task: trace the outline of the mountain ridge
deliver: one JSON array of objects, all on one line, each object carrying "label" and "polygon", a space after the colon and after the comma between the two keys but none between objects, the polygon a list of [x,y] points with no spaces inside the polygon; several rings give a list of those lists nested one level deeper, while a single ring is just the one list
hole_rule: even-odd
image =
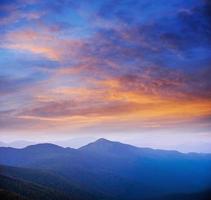
[{"label": "mountain ridge", "polygon": [[[57,177],[61,177],[71,182],[70,183],[88,191],[92,194],[96,194],[106,199],[123,200],[131,199],[132,200],[139,200],[139,197],[146,198],[155,198],[152,196],[163,196],[176,193],[190,193],[199,191],[205,189],[211,185],[211,154],[185,154],[175,151],[158,150],[149,148],[141,148],[126,144],[111,141],[101,138],[78,149],[64,148],[57,145],[47,143],[30,146],[22,149],[6,148],[0,148],[0,164],[24,168],[29,168],[35,170],[46,170],[52,173]],[[31,178],[25,175],[25,179]],[[35,175],[34,182],[37,181]],[[54,180],[49,177],[48,180]],[[61,190],[65,190],[63,187]]]},{"label": "mountain ridge", "polygon": [[[25,149],[32,149],[38,147],[45,147],[45,146],[50,148],[54,148],[70,150],[75,150],[79,149],[81,150],[87,147],[89,147],[94,144],[94,145],[99,144],[111,144],[126,145],[129,147],[145,150],[154,151],[160,151],[172,153],[178,153],[186,155],[194,154],[201,155],[211,155],[211,153],[197,152],[180,152],[182,151],[172,149],[170,150],[158,148],[145,147],[141,147],[125,143],[124,143],[117,141],[112,141],[104,138],[100,138],[92,142],[86,144],[82,146],[77,148],[65,147],[62,146],[52,142],[53,143],[49,142],[41,143],[31,144],[24,147],[18,147],[4,146],[0,146],[0,148],[5,148],[18,150]],[[1,143],[4,144],[8,144],[6,143]]]},{"label": "mountain ridge", "polygon": [[115,144],[122,145],[138,149],[146,150],[159,151],[167,152],[178,153],[188,155],[192,154],[203,155],[211,155],[211,153],[190,152],[186,153],[181,152],[177,150],[169,150],[157,148],[145,147],[140,147],[129,144],[124,143],[117,141],[112,141],[104,138],[100,138],[83,146],[78,148],[65,147],[52,143],[40,143],[29,145],[25,147],[21,148],[10,147],[6,147],[4,146],[0,147],[0,149],[13,149],[17,150],[28,149],[34,149],[38,147],[45,147],[57,149],[76,150],[81,150],[92,145],[101,144]]}]

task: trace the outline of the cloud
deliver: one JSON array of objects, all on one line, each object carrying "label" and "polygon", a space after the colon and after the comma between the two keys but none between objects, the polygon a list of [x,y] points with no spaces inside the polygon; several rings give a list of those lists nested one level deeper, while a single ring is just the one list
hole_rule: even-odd
[{"label": "cloud", "polygon": [[35,10],[35,11],[28,9],[27,11],[27,6],[30,6],[35,4],[39,1],[27,1],[17,0],[13,0],[11,1],[1,1],[0,6],[1,15],[0,16],[0,26],[5,26],[17,23],[21,21],[28,21],[32,22],[40,19],[46,13],[43,11],[39,12]]},{"label": "cloud", "polygon": [[[92,82],[96,86],[89,88],[59,88],[55,89],[48,94],[37,101],[35,101],[33,105],[28,108],[25,108],[22,112],[18,114],[18,119],[34,121],[38,120],[45,126],[46,121],[49,123],[57,123],[60,125],[69,127],[73,122],[80,125],[81,119],[86,119],[85,127],[86,126],[91,124],[88,123],[89,119],[92,126],[97,126],[100,124],[103,126],[110,123],[119,126],[119,123],[127,122],[127,126],[132,128],[135,124],[141,123],[145,127],[150,127],[155,126],[163,127],[171,125],[173,127],[188,121],[190,122],[199,119],[203,116],[209,116],[211,112],[211,101],[205,99],[192,96],[182,96],[180,97],[170,90],[170,95],[166,92],[158,92],[162,87],[158,89],[156,84],[148,85],[144,84],[144,88],[140,88],[141,82],[141,78],[138,84],[136,78],[120,77],[120,78],[103,80]],[[167,87],[179,84],[169,80],[168,80]],[[162,79],[161,85],[165,84]],[[81,127],[85,126],[81,123]],[[138,85],[138,88],[134,86]]]},{"label": "cloud", "polygon": [[[1,17],[6,20],[3,26],[8,26],[1,34],[0,47],[4,50],[10,50],[20,56],[20,52],[26,52],[28,57],[23,60],[29,60],[35,56],[39,57],[39,64],[33,60],[22,68],[29,69],[34,72],[32,76],[37,78],[40,74],[35,73],[36,69],[42,71],[43,79],[31,84],[27,81],[11,78],[3,78],[0,82],[0,93],[10,93],[18,105],[11,114],[2,113],[9,121],[13,122],[14,126],[30,128],[34,130],[39,129],[49,129],[61,127],[70,130],[72,125],[76,129],[107,126],[114,130],[124,125],[129,129],[138,128],[153,128],[171,127],[175,128],[179,125],[196,123],[198,127],[209,122],[211,102],[210,61],[210,17],[209,13],[210,5],[207,1],[184,0],[174,1],[125,1],[103,1],[97,4],[94,0],[92,4],[85,8],[80,2],[67,1],[63,2],[55,1],[50,5],[48,1],[41,3],[36,1],[31,4],[33,12],[26,6],[21,8],[15,4],[4,6],[5,16]],[[18,17],[19,23],[13,22],[12,9]],[[13,68],[10,72],[15,78],[17,65],[14,64]],[[18,94],[18,91],[25,89],[29,85],[27,92]],[[9,20],[13,28],[9,28]],[[37,8],[42,9],[38,13]],[[75,12],[70,12],[71,8]],[[20,105],[21,100],[24,104]]]},{"label": "cloud", "polygon": [[14,93],[20,91],[20,89],[22,89],[28,87],[29,85],[34,83],[35,81],[35,80],[28,78],[16,78],[5,76],[0,76],[0,92],[1,96],[7,94],[9,94]]},{"label": "cloud", "polygon": [[4,48],[9,49],[13,49],[17,51],[28,51],[32,53],[37,54],[41,56],[49,58],[50,60],[61,61],[67,56],[71,57],[76,56],[76,52],[78,48],[81,44],[81,41],[73,40],[69,40],[61,39],[50,33],[49,30],[37,31],[35,31],[31,29],[25,29],[27,30],[23,30],[11,32],[4,35],[3,39],[1,43],[1,47]]}]

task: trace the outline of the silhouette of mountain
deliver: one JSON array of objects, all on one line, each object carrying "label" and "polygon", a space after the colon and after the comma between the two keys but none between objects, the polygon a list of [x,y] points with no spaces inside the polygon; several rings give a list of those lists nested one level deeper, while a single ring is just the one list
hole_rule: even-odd
[{"label": "silhouette of mountain", "polygon": [[163,197],[159,197],[155,199],[154,198],[150,199],[147,200],[210,200],[211,198],[211,189],[203,191],[199,192],[191,193],[186,193],[180,194],[182,193],[176,194],[167,195]]},{"label": "silhouette of mountain", "polygon": [[62,191],[64,193],[72,199],[76,199],[79,200],[84,199],[88,200],[90,199],[94,199],[94,195],[92,195],[86,191],[72,184],[69,180],[64,177],[57,175],[51,171],[34,169],[25,168],[15,167],[0,165],[0,175],[2,175],[16,179],[23,180],[25,181],[34,183],[44,187],[47,187],[58,191]]},{"label": "silhouette of mountain", "polygon": [[41,144],[33,145],[26,147],[22,149],[17,149],[9,147],[0,147],[0,163],[2,164],[18,166],[24,166],[30,163],[36,162],[36,160],[44,160],[53,157],[57,155],[66,155],[64,154],[69,153],[72,151],[76,151],[75,149],[67,148],[63,148],[59,146],[52,144],[44,143],[46,144]]},{"label": "silhouette of mountain", "polygon": [[94,141],[97,138],[95,137],[87,137],[83,136],[85,137],[76,137],[71,139],[63,140],[58,140],[54,142],[60,146],[65,147],[78,148],[83,146],[90,142]]},{"label": "silhouette of mountain", "polygon": [[15,193],[21,196],[28,198],[32,200],[42,199],[43,200],[69,200],[70,198],[59,192],[46,187],[43,187],[39,185],[21,180],[16,179],[9,177],[1,175],[0,176],[0,188],[4,190],[8,191],[12,193]]},{"label": "silhouette of mountain", "polygon": [[96,154],[102,154],[105,156],[107,153],[109,156],[113,155],[126,157],[127,156],[131,156],[131,154],[139,156],[141,155],[142,157],[146,155],[147,157],[152,156],[160,156],[164,157],[175,156],[183,156],[186,154],[183,154],[177,151],[161,150],[156,150],[149,148],[141,148],[126,144],[125,144],[118,142],[109,141],[109,140],[102,138],[100,138],[94,142],[86,145],[80,148],[79,149],[79,150]]},{"label": "silhouette of mountain", "polygon": [[30,200],[16,193],[9,191],[1,189],[0,190],[0,195],[1,199],[6,200]]},{"label": "silhouette of mountain", "polygon": [[[46,180],[58,179],[56,180],[65,179],[64,185],[69,184],[79,189],[79,191],[86,191],[101,199],[130,199],[135,200],[147,198],[156,198],[160,196],[177,193],[191,193],[201,191],[211,187],[211,154],[201,154],[193,153],[185,154],[175,151],[156,150],[148,148],[140,148],[125,144],[110,141],[103,138],[77,149],[65,148],[56,145],[46,144],[33,145],[23,149],[5,148],[0,148],[0,163],[6,165],[10,165],[28,168],[33,168],[39,170],[44,170],[53,173],[55,178],[50,178],[49,174],[48,175],[39,175],[46,177]],[[32,181],[40,184],[33,175],[28,179],[24,174],[24,179]],[[60,188],[61,191],[65,192],[67,188]],[[41,183],[45,186],[49,186],[47,183]],[[31,174],[35,173],[31,170]]]},{"label": "silhouette of mountain", "polygon": [[57,145],[48,143],[44,143],[42,144],[31,145],[26,147],[25,146],[25,151],[31,152],[34,153],[37,151],[40,151],[38,152],[42,151],[42,153],[48,153],[57,152],[61,152],[59,151],[63,152],[64,148],[61,147]]}]

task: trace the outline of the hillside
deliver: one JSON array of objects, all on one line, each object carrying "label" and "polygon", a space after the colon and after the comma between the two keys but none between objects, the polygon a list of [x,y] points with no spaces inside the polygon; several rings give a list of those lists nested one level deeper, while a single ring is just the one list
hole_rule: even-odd
[{"label": "hillside", "polygon": [[14,165],[16,168],[2,166],[2,170],[3,174],[12,177],[29,181],[47,187],[61,191],[67,194],[71,197],[91,199],[106,199],[125,200],[130,199],[135,200],[147,198],[155,198],[173,194],[193,193],[205,190],[211,186],[211,154],[196,154],[198,153],[185,154],[175,151],[156,150],[148,148],[140,148],[124,144],[103,139],[100,139],[96,141],[78,149],[64,148],[51,144],[42,144],[30,146],[23,149],[5,148],[0,148],[0,163],[4,165]]},{"label": "hillside", "polygon": [[[70,198],[59,192],[36,184],[21,180],[1,175],[0,176],[0,188],[2,189],[10,192],[8,196],[14,196],[14,195],[10,193],[15,193],[19,195],[17,196],[23,196],[21,197],[27,198],[31,200],[36,200],[40,199],[45,200],[69,200]],[[4,195],[6,195],[5,192]]]},{"label": "hillside", "polygon": [[95,196],[90,194],[89,192],[79,188],[77,185],[72,184],[70,180],[69,180],[64,177],[60,176],[55,173],[51,171],[34,169],[15,167],[0,165],[0,174],[5,176],[14,178],[15,179],[22,180],[40,185],[41,186],[53,189],[62,192],[71,199],[75,199],[79,200],[83,199],[87,199],[87,200],[96,198],[95,197]]},{"label": "hillside", "polygon": [[19,195],[16,193],[1,189],[0,190],[0,195],[1,199],[6,200],[30,200],[26,198],[20,195]]}]

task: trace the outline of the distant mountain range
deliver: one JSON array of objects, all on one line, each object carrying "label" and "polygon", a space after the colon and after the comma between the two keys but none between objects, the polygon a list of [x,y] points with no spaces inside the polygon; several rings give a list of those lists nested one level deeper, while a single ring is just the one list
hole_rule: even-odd
[{"label": "distant mountain range", "polygon": [[[211,153],[211,143],[207,142],[196,142],[192,143],[183,143],[175,145],[164,145],[166,146],[152,144],[148,145],[152,148],[155,148],[168,150],[172,149],[177,150],[184,153],[193,152],[207,153]],[[92,137],[86,136],[88,137],[83,136],[85,137],[77,137],[65,140],[48,141],[48,143],[51,143],[64,147],[79,148],[97,139],[96,137]],[[16,140],[18,141],[8,142],[1,142],[0,140],[0,147],[5,147],[22,148],[32,145],[38,144],[38,142],[29,141],[25,140]],[[144,147],[147,145],[146,143],[142,143],[141,139],[140,141],[135,142],[137,147],[138,146],[140,147]],[[131,141],[128,141],[129,144],[131,144]]]},{"label": "distant mountain range", "polygon": [[51,199],[100,200],[169,200],[196,200],[209,199],[211,184],[211,154],[206,154],[192,153],[184,154],[176,151],[156,150],[149,148],[140,148],[104,139],[100,139],[77,149],[69,148],[65,148],[49,143],[33,145],[20,149],[8,147],[0,147],[0,195],[5,195],[5,199],[14,197],[32,200],[38,199],[45,200]]},{"label": "distant mountain range", "polygon": [[[90,142],[96,139],[97,138],[91,137],[76,137],[78,138],[74,138],[66,140],[60,140],[52,142],[52,143],[56,143],[56,144],[61,146],[63,147],[67,147],[78,148],[85,145]],[[22,148],[26,147],[30,145],[34,145],[38,143],[30,141],[24,140],[16,140],[18,141],[8,142],[9,143],[4,142],[0,142],[0,147],[7,147]]]}]

